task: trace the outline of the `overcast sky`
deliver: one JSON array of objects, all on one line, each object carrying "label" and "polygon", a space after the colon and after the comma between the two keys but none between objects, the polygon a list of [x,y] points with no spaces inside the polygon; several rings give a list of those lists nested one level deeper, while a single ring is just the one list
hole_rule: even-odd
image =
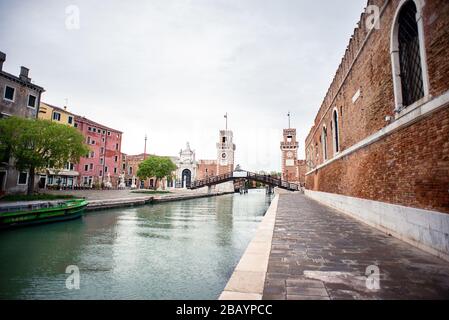
[{"label": "overcast sky", "polygon": [[[237,148],[235,161],[248,170],[280,170],[280,143],[283,128],[287,126],[287,112],[292,111],[292,127],[297,127],[300,144],[299,157],[304,157],[304,141],[342,57],[354,28],[366,4],[366,0],[153,0],[66,1],[34,0],[13,1],[0,0],[0,50],[8,55],[3,70],[18,75],[21,64],[29,68],[33,82],[45,88],[43,101],[60,106],[64,106],[66,97],[70,111],[124,132],[122,151],[130,154],[143,153],[145,132],[149,136],[148,151],[161,155],[177,155],[187,141],[196,152],[198,159],[215,159],[218,130],[225,127],[224,114],[229,113],[229,128],[233,130]],[[80,19],[79,29],[66,28],[66,21],[73,22],[66,10],[69,5],[78,6]]]}]

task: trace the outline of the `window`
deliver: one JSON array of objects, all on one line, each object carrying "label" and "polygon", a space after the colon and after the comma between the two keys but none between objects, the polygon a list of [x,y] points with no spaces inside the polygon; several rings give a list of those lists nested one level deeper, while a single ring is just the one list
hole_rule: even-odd
[{"label": "window", "polygon": [[87,137],[87,144],[91,144],[91,138],[89,137]]},{"label": "window", "polygon": [[116,144],[116,150],[119,150],[119,144]]},{"label": "window", "polygon": [[104,154],[104,147],[101,147],[100,152],[100,154]]},{"label": "window", "polygon": [[336,154],[340,152],[339,139],[339,127],[338,112],[336,108],[333,112],[333,119],[332,117],[333,123],[333,138],[334,154]]},{"label": "window", "polygon": [[287,136],[287,142],[290,143],[292,142],[293,137],[291,136]]},{"label": "window", "polygon": [[97,131],[96,128],[93,128],[92,131],[95,132]]},{"label": "window", "polygon": [[106,165],[104,168],[104,172],[107,173],[108,172],[108,168]]},{"label": "window", "polygon": [[226,143],[226,137],[223,137],[222,139],[222,143]]},{"label": "window", "polygon": [[99,176],[102,177],[103,176],[103,172],[101,169],[99,172]]},{"label": "window", "polygon": [[33,108],[35,108],[36,107],[37,97],[30,94],[28,97],[28,107]]},{"label": "window", "polygon": [[327,150],[327,131],[326,126],[323,126],[321,138],[321,141],[323,149],[323,161],[326,161],[328,157]]},{"label": "window", "polygon": [[129,175],[133,174],[133,168],[131,167],[128,168]]},{"label": "window", "polygon": [[100,164],[103,165],[104,161],[104,159],[102,158],[100,158]]},{"label": "window", "polygon": [[74,164],[69,162],[67,162],[64,167],[64,169],[73,171],[74,169]]},{"label": "window", "polygon": [[106,133],[105,129],[104,131],[103,129],[102,134],[105,135]]},{"label": "window", "polygon": [[95,145],[96,143],[95,139],[94,141],[93,139],[91,142],[92,145]]},{"label": "window", "polygon": [[20,172],[18,175],[18,180],[17,184],[20,185],[27,185],[28,181],[28,172]]},{"label": "window", "polygon": [[109,130],[107,133],[108,136],[111,136],[111,132]]},{"label": "window", "polygon": [[[68,123],[71,124],[73,123],[73,118],[74,117],[70,116],[68,118]],[[76,123],[75,126],[76,128]]]},{"label": "window", "polygon": [[90,158],[94,158],[95,157],[95,153],[96,152],[92,151],[90,153]]},{"label": "window", "polygon": [[117,168],[114,168],[114,174],[118,173],[117,172]]},{"label": "window", "polygon": [[398,112],[404,108],[411,105],[428,94],[429,90],[426,59],[425,55],[422,10],[422,0],[407,0],[397,10],[392,31],[391,48],[394,87],[396,110]]},{"label": "window", "polygon": [[94,166],[92,162],[89,166],[89,169],[92,170],[93,170]]},{"label": "window", "polygon": [[7,86],[5,88],[4,99],[9,101],[13,102],[15,98],[15,88]]},{"label": "window", "polygon": [[115,156],[115,162],[118,162],[118,156]]},{"label": "window", "polygon": [[56,121],[60,121],[61,117],[61,114],[57,112],[54,112],[53,115],[53,120]]},{"label": "window", "polygon": [[78,128],[78,123],[75,123],[74,126],[76,128]]},{"label": "window", "polygon": [[87,165],[84,166],[84,171],[89,171],[89,166]]},{"label": "window", "polygon": [[92,131],[92,127],[88,127],[88,131]]}]

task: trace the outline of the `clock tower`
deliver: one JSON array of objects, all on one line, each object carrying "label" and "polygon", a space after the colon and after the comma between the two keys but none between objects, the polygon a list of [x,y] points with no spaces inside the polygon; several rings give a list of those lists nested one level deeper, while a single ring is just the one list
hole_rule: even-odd
[{"label": "clock tower", "polygon": [[289,182],[296,183],[299,181],[299,176],[297,163],[298,157],[298,150],[299,144],[296,138],[296,129],[283,129],[283,141],[281,142],[282,162],[282,179]]},{"label": "clock tower", "polygon": [[234,155],[236,148],[235,144],[233,142],[233,132],[230,130],[221,130],[219,136],[219,141],[217,144],[217,175],[220,175],[232,172],[234,171]]}]

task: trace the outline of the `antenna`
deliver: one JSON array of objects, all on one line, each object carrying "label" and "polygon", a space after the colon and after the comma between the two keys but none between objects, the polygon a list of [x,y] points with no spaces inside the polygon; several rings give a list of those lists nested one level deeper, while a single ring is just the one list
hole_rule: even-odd
[{"label": "antenna", "polygon": [[288,127],[290,130],[291,126],[291,113],[289,110],[287,117],[288,115]]},{"label": "antenna", "polygon": [[227,132],[228,126],[228,113],[226,113],[224,117],[226,120],[226,128],[225,126]]}]

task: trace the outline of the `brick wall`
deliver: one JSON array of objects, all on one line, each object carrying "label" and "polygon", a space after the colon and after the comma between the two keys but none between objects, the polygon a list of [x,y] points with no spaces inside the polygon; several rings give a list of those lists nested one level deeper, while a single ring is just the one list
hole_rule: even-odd
[{"label": "brick wall", "polygon": [[[334,193],[426,209],[436,210],[449,213],[449,112],[446,108],[394,133],[367,147],[363,148],[308,175],[306,179],[307,188],[313,190]],[[327,138],[328,160],[335,156],[333,137],[333,111],[337,109],[339,128],[340,153],[388,125],[385,116],[395,117],[394,91],[390,51],[391,31],[399,0],[381,1],[368,1],[368,3],[386,7],[381,16],[380,29],[372,31],[369,35],[365,27],[365,13],[361,18],[360,27],[356,29],[327,94],[315,119],[315,123],[306,140],[306,151],[309,171],[325,162],[322,141],[322,129],[325,124],[328,131]],[[447,54],[449,47],[449,2],[445,0],[426,0],[423,9],[424,34],[430,89],[429,100],[437,97],[449,90],[449,61]],[[353,96],[360,91],[359,98],[353,101]]]},{"label": "brick wall", "polygon": [[198,161],[198,166],[196,180],[201,180],[207,177],[214,176],[218,175],[217,174],[217,161],[213,160],[202,160]]}]

